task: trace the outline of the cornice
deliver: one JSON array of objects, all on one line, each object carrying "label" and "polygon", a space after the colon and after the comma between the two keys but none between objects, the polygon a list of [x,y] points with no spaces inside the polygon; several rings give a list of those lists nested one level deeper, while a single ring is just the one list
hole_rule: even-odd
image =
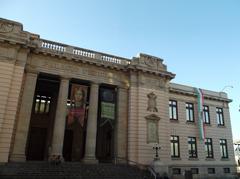
[{"label": "cornice", "polygon": [[[194,92],[180,89],[171,87],[169,87],[169,92],[172,93],[183,95],[188,96],[197,97],[197,94]],[[209,100],[213,100],[222,102],[226,102],[228,103],[232,102],[232,100],[224,97],[211,95],[205,94],[204,93],[204,98]],[[220,95],[222,94],[220,93],[219,93]]]}]

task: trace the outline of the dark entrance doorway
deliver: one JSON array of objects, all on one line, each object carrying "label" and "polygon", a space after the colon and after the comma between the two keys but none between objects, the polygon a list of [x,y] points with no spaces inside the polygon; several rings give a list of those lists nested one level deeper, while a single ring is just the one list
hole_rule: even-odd
[{"label": "dark entrance doorway", "polygon": [[116,91],[114,87],[105,86],[101,86],[99,92],[99,111],[98,115],[97,134],[97,138],[96,155],[99,161],[102,162],[111,162],[114,156],[114,131],[116,116]]},{"label": "dark entrance doorway", "polygon": [[26,152],[26,160],[48,160],[49,150],[52,140],[53,128],[57,101],[59,86],[59,82],[58,78],[51,76],[40,74],[38,78],[35,93],[31,117],[29,130],[28,137]]},{"label": "dark entrance doorway", "polygon": [[47,132],[46,128],[31,127],[29,142],[31,144],[29,145],[27,159],[30,160],[44,160],[44,152],[46,141]]},{"label": "dark entrance doorway", "polygon": [[73,131],[68,129],[66,130],[65,131],[64,141],[63,150],[63,156],[65,161],[71,161],[72,159],[72,149],[73,135]]}]

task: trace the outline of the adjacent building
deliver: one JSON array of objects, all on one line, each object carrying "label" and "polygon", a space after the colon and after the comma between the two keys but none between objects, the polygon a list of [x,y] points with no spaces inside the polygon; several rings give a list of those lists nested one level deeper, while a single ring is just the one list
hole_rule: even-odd
[{"label": "adjacent building", "polygon": [[167,70],[167,67],[160,58],[144,54],[129,59],[42,39],[39,35],[24,31],[21,23],[0,18],[0,162],[4,163],[15,161],[23,162],[33,160],[44,161],[59,157],[66,161],[77,161],[89,163],[109,162],[114,159],[124,162],[150,165],[154,157],[153,147],[157,142],[161,147],[159,153],[160,159],[168,169],[169,174],[179,178],[187,170],[191,170],[197,176],[203,176],[230,175],[236,172],[229,108],[229,100],[225,92],[212,92],[170,82],[176,75]]}]

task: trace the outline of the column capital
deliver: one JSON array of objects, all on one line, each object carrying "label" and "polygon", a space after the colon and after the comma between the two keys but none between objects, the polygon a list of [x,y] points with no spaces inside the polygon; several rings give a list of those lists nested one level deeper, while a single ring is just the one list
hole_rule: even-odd
[{"label": "column capital", "polygon": [[99,82],[95,81],[91,81],[90,85],[91,83],[91,87],[93,85],[99,86],[101,84]]},{"label": "column capital", "polygon": [[129,87],[125,85],[123,86],[122,84],[121,86],[117,86],[117,89],[120,90],[126,90],[126,92],[129,88]]},{"label": "column capital", "polygon": [[25,72],[27,75],[38,76],[40,72],[36,70],[31,69],[27,69],[26,71],[25,69]]},{"label": "column capital", "polygon": [[70,80],[71,78],[71,77],[66,75],[62,75],[61,77],[60,75],[60,80]]}]

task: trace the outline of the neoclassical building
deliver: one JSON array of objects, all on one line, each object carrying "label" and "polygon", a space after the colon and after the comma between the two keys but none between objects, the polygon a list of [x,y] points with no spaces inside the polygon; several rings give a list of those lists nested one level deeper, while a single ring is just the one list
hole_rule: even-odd
[{"label": "neoclassical building", "polygon": [[225,92],[215,92],[207,90],[199,90],[193,87],[170,83],[175,75],[167,70],[167,67],[160,58],[144,54],[129,59],[42,39],[38,35],[23,30],[23,24],[0,18],[0,162],[5,163],[15,161],[28,161],[33,160],[46,161],[55,156],[59,156],[65,161],[77,161],[89,163],[110,162],[115,159],[146,165],[150,165],[154,157],[153,145],[157,144],[162,148],[159,152],[160,159],[168,169],[170,175],[181,176],[185,170],[190,170],[198,176],[217,175],[229,175],[236,172],[229,108],[229,100]]}]

